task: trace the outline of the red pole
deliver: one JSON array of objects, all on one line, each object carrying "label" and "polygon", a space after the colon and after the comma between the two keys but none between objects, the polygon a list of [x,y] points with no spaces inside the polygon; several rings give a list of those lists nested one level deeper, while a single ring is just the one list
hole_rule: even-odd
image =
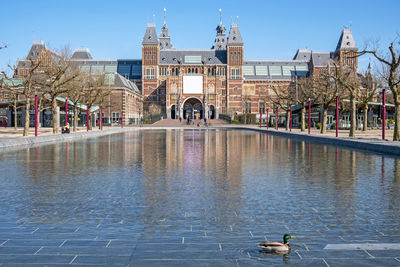
[{"label": "red pole", "polygon": [[121,128],[123,128],[123,113],[121,110]]},{"label": "red pole", "polygon": [[277,106],[276,111],[276,130],[278,130],[278,126],[279,116],[278,111],[279,111]]},{"label": "red pole", "polygon": [[102,115],[103,111],[103,107],[101,105],[100,110],[100,129],[103,130],[103,126],[102,119],[103,119]]},{"label": "red pole", "polygon": [[262,125],[262,108],[260,108],[260,113],[259,126],[261,129]]},{"label": "red pole", "polygon": [[290,133],[292,130],[292,105],[290,105]]},{"label": "red pole", "polygon": [[338,130],[339,118],[338,103],[338,96],[336,96],[336,137],[338,137]]},{"label": "red pole", "polygon": [[37,113],[38,113],[37,110],[38,112],[37,107],[37,96],[35,93],[35,136],[37,136],[37,127],[38,129],[37,125],[38,127],[37,116],[38,118]]},{"label": "red pole", "polygon": [[385,120],[386,106],[385,108],[386,104],[385,93],[385,89],[383,89],[382,94],[383,111],[382,118],[383,116],[382,125],[382,139],[385,139],[385,129],[386,125]]},{"label": "red pole", "polygon": [[267,123],[266,124],[268,130],[269,127],[269,108],[267,108]]},{"label": "red pole", "polygon": [[309,99],[309,107],[308,114],[309,112],[308,116],[309,114],[308,123],[308,134],[310,134],[311,120],[311,102]]},{"label": "red pole", "polygon": [[89,106],[87,103],[87,109],[86,114],[87,116],[86,117],[87,131],[89,131]]},{"label": "red pole", "polygon": [[66,114],[65,117],[65,126],[68,122],[68,100],[66,97],[66,101],[65,106],[66,104],[65,109]]}]

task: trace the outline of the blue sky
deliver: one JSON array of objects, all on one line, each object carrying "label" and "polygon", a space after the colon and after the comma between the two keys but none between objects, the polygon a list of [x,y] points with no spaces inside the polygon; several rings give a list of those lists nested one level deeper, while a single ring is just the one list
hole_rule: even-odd
[{"label": "blue sky", "polygon": [[[147,23],[155,20],[158,36],[163,22],[163,7],[167,8],[167,22],[172,43],[177,49],[210,49],[216,34],[215,29],[219,22],[218,8],[222,8],[223,22],[229,31],[230,21],[238,22],[244,42],[245,59],[271,59],[282,60],[291,59],[298,48],[307,48],[317,51],[334,51],[343,27],[350,25],[358,47],[362,49],[366,41],[378,38],[382,47],[387,47],[400,31],[400,23],[398,16],[400,0],[386,0],[374,1],[370,0],[300,1],[253,0],[241,1],[232,0],[208,1],[165,1],[128,1],[116,0],[112,1],[90,0],[41,0],[33,1],[22,0],[18,1],[1,1],[2,14],[0,18],[0,46],[6,44],[9,48],[0,50],[0,71],[6,70],[8,65],[16,64],[16,60],[25,58],[34,40],[43,40],[48,47],[58,50],[67,45],[72,49],[88,47],[95,59],[129,59],[141,57],[141,43]],[[360,69],[366,68],[369,60],[369,56],[360,58]]]}]

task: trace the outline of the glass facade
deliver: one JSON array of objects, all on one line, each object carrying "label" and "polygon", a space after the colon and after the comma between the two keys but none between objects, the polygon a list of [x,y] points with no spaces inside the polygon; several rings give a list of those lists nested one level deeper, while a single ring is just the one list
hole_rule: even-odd
[{"label": "glass facade", "polygon": [[124,77],[125,77],[130,80],[138,80],[142,79],[142,61],[140,60],[118,60],[118,65],[117,72]]}]

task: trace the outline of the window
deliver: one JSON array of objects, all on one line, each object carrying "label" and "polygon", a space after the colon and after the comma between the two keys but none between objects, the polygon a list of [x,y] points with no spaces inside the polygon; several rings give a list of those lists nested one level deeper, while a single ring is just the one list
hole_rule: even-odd
[{"label": "window", "polygon": [[246,113],[251,113],[251,102],[247,102],[246,105]]},{"label": "window", "polygon": [[112,123],[115,123],[120,122],[120,113],[118,112],[112,112],[112,116],[111,120],[112,118]]},{"label": "window", "polygon": [[219,75],[221,76],[225,76],[226,74],[225,68],[221,67],[220,69],[219,67]]},{"label": "window", "polygon": [[232,68],[231,71],[231,79],[240,79],[240,69],[238,68]]},{"label": "window", "polygon": [[9,97],[8,93],[5,93],[4,91],[3,96],[4,98],[8,98]]},{"label": "window", "polygon": [[167,74],[167,68],[165,67],[160,67],[159,72],[161,76],[166,76]]},{"label": "window", "polygon": [[237,92],[237,87],[234,87],[233,91],[236,92]]},{"label": "window", "polygon": [[145,79],[153,79],[155,78],[154,69],[155,68],[146,68]]},{"label": "window", "polygon": [[268,71],[267,66],[257,66],[255,67],[256,71],[256,75],[259,76],[268,76]]},{"label": "window", "polygon": [[259,105],[259,109],[261,109],[261,112],[264,113],[265,113],[265,103],[264,102],[260,102]]},{"label": "window", "polygon": [[252,66],[243,66],[243,74],[246,75],[253,76],[254,74],[254,67]]},{"label": "window", "polygon": [[269,66],[270,75],[273,76],[282,76],[282,71],[281,66]]}]

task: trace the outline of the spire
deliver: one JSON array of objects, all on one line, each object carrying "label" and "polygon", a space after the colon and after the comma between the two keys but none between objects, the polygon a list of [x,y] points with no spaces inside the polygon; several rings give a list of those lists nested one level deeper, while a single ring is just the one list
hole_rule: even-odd
[{"label": "spire", "polygon": [[351,31],[349,28],[345,28],[343,29],[336,48],[336,53],[337,53],[341,50],[358,50],[355,40]]},{"label": "spire", "polygon": [[224,25],[222,23],[222,10],[220,7],[219,11],[220,15],[220,23],[216,28],[217,33],[216,36],[214,43],[214,44],[211,49],[216,50],[226,50],[227,39],[226,36],[226,29]]},{"label": "spire", "polygon": [[162,25],[166,26],[166,8],[163,9],[164,13],[164,24]]},{"label": "spire", "polygon": [[243,45],[243,41],[241,36],[238,24],[233,24],[232,22],[230,30],[227,44],[230,45]]},{"label": "spire", "polygon": [[160,45],[160,50],[168,49],[172,49],[173,48],[171,42],[170,37],[168,32],[168,28],[166,22],[166,8],[163,9],[164,13],[164,22],[163,26],[161,30],[160,39],[159,37]]},{"label": "spire", "polygon": [[155,24],[148,24],[146,30],[143,40],[142,44],[158,44],[158,40],[155,27]]}]

